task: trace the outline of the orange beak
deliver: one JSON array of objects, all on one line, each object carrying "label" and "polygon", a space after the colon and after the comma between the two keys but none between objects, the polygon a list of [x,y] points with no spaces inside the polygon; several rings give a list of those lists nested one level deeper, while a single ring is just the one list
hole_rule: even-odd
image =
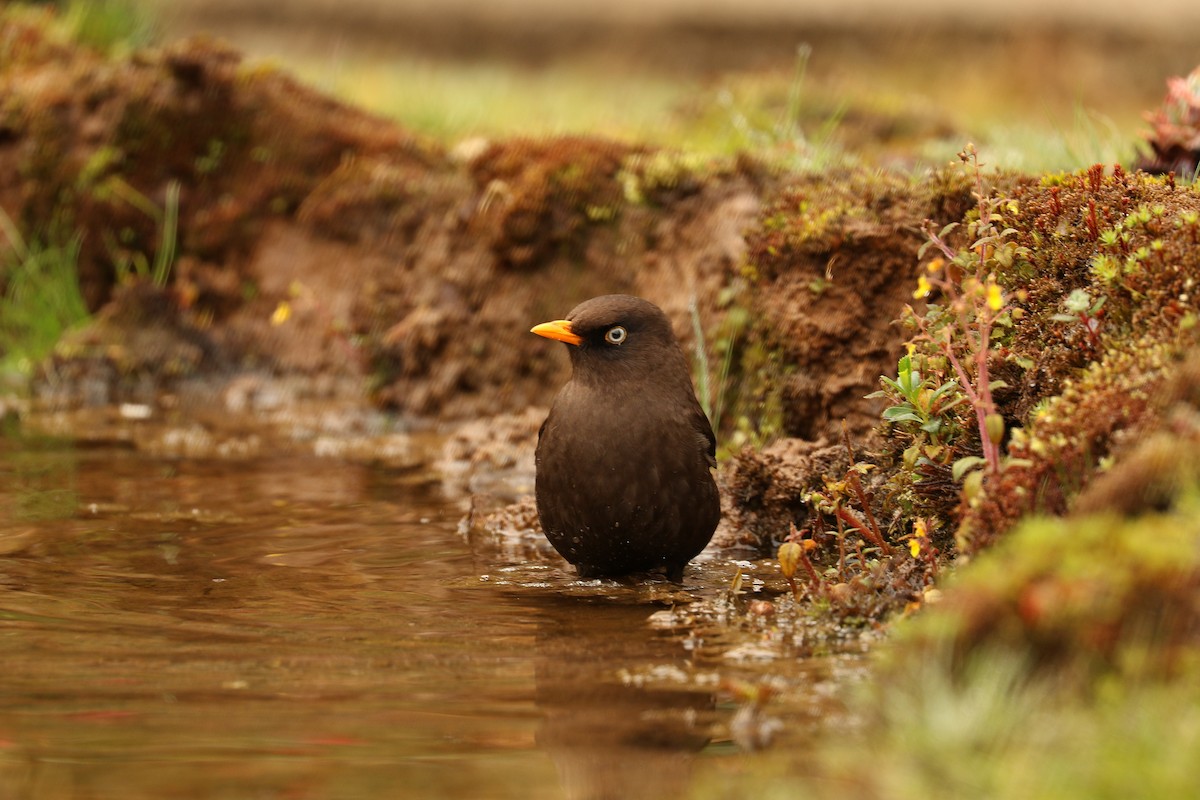
[{"label": "orange beak", "polygon": [[577,346],[582,343],[583,339],[572,331],[570,320],[556,320],[535,325],[530,331],[534,334]]}]

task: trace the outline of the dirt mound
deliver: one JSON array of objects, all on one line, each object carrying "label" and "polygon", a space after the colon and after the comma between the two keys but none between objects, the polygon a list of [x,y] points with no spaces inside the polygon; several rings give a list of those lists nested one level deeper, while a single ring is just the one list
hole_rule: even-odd
[{"label": "dirt mound", "polygon": [[[756,180],[735,165],[693,164],[608,141],[580,138],[492,143],[463,164],[395,125],[331,100],[272,69],[249,63],[217,41],[194,39],[111,62],[90,51],[57,45],[41,26],[6,18],[0,36],[6,43],[0,83],[10,100],[2,125],[0,202],[24,230],[43,231],[51,218],[84,235],[78,273],[88,305],[103,320],[60,347],[58,360],[99,362],[108,389],[92,396],[115,403],[133,391],[126,374],[107,354],[117,345],[138,364],[158,363],[128,352],[131,343],[114,322],[164,313],[141,305],[167,305],[176,322],[164,335],[181,337],[198,347],[171,371],[150,369],[160,389],[175,389],[181,374],[219,378],[243,373],[359,376],[378,405],[416,414],[459,417],[517,409],[538,401],[562,378],[566,359],[526,334],[531,324],[561,315],[587,296],[630,291],[661,303],[684,334],[690,332],[689,300],[717,321],[715,295],[743,260],[743,231],[758,210]],[[148,280],[142,269],[162,248],[172,185],[179,186],[177,260],[158,292],[122,292],[118,287]]]}]

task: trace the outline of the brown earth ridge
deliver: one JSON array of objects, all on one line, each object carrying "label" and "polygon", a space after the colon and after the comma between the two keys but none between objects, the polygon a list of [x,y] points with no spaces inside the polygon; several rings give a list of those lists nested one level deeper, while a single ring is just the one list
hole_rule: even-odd
[{"label": "brown earth ridge", "polygon": [[[531,321],[555,318],[586,297],[615,291],[643,295],[665,308],[688,347],[692,347],[691,303],[714,339],[734,304],[767,315],[761,330],[783,334],[778,318],[786,312],[798,329],[779,337],[788,369],[804,374],[806,364],[849,364],[829,387],[792,380],[787,391],[805,410],[787,417],[799,435],[832,431],[891,362],[902,337],[891,325],[916,270],[914,225],[932,214],[953,220],[966,205],[963,186],[924,204],[888,188],[864,201],[880,208],[880,219],[853,223],[840,241],[805,256],[796,270],[746,281],[746,237],[786,181],[752,160],[694,163],[670,152],[582,137],[467,143],[453,154],[388,122],[327,98],[274,69],[254,65],[217,40],[192,39],[116,61],[50,40],[39,27],[8,21],[1,33],[5,56],[0,73],[6,104],[0,153],[0,202],[22,230],[43,231],[60,220],[81,230],[80,286],[98,322],[59,347],[59,371],[80,360],[112,362],[106,389],[89,395],[113,403],[175,388],[186,379],[227,380],[246,373],[346,376],[364,382],[374,403],[403,413],[448,419],[518,410],[542,402],[564,377],[566,359],[527,336]],[[114,263],[134,253],[152,258],[160,245],[159,217],[173,181],[180,186],[177,260],[165,287],[123,284]],[[804,287],[832,262],[839,274],[817,304]],[[808,177],[785,191],[819,197],[830,189]],[[129,329],[154,329],[141,349]]]}]

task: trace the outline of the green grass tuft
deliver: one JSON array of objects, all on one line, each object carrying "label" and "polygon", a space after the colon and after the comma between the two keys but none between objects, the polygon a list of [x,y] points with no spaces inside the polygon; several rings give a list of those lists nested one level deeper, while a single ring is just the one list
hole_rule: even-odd
[{"label": "green grass tuft", "polygon": [[30,373],[39,361],[49,354],[64,331],[86,319],[89,315],[78,281],[77,266],[82,238],[78,233],[68,237],[49,236],[46,243],[35,240],[27,243],[7,215],[0,211],[0,226],[10,246],[0,268],[0,285],[4,286],[0,300],[0,372]]},{"label": "green grass tuft", "polygon": [[151,44],[157,36],[157,26],[145,3],[134,0],[62,0],[61,18],[63,27],[68,36],[79,43],[110,54],[119,54]]}]

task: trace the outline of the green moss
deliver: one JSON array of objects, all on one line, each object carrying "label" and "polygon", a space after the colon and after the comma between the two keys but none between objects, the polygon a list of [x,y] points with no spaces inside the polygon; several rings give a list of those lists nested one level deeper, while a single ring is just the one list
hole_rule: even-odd
[{"label": "green moss", "polygon": [[[1046,182],[1019,185],[1012,197],[1015,210],[1003,222],[1016,231],[1015,241],[1028,250],[1027,268],[998,270],[997,279],[1007,291],[1019,296],[1020,315],[992,355],[1008,387],[997,395],[1002,415],[1017,432],[1009,444],[1009,453],[1026,464],[1009,472],[969,509],[958,538],[969,553],[986,546],[1026,512],[1063,513],[1075,495],[1091,482],[1103,458],[1113,453],[1121,432],[1152,428],[1165,410],[1152,399],[1194,340],[1186,321],[1195,308],[1194,275],[1200,272],[1200,253],[1194,245],[1190,222],[1200,208],[1200,197],[1194,191],[1155,177],[1094,168]],[[1090,301],[1085,313],[1069,311],[1071,297],[1085,297]]]},{"label": "green moss", "polygon": [[[853,710],[866,721],[858,732],[821,740],[804,748],[802,760],[793,753],[754,761],[736,783],[737,792],[760,798],[890,798],[916,800],[933,797],[985,797],[1000,800],[1085,800],[1132,797],[1187,797],[1195,792],[1194,766],[1200,754],[1200,669],[1192,667],[1187,676],[1172,682],[1099,683],[1090,699],[1067,692],[1051,678],[1030,680],[1022,660],[1002,653],[981,653],[968,669],[951,672],[943,659],[933,657],[907,674],[885,676]],[[693,795],[698,798],[729,796],[719,774],[703,778],[706,789]]]},{"label": "green moss", "polygon": [[649,153],[636,153],[627,158],[617,176],[617,180],[621,183],[624,199],[627,203],[638,205],[662,201],[680,192],[694,191],[705,182],[730,171],[730,163],[697,153],[672,150],[656,150]]},{"label": "green moss", "polygon": [[898,645],[901,651],[949,645],[964,659],[975,651],[1003,649],[1034,664],[1090,681],[1098,671],[1132,668],[1144,673],[1171,674],[1187,651],[1200,647],[1200,611],[1191,600],[1200,584],[1200,507],[1194,493],[1173,512],[1127,519],[1111,513],[1070,519],[1036,518],[1021,525],[994,548],[976,558],[947,588],[944,601],[899,630]]},{"label": "green moss", "polygon": [[739,451],[748,445],[757,449],[780,436],[784,429],[782,387],[794,368],[782,363],[783,354],[767,345],[759,338],[740,348],[734,342],[736,366],[724,379],[720,407],[726,410],[718,417],[718,424],[724,421],[725,429],[720,437],[721,453],[725,456]]},{"label": "green moss", "polygon": [[[995,281],[1004,305],[986,343],[989,381],[999,380],[994,391],[996,429],[1006,431],[1004,473],[967,485],[966,502],[942,491],[935,506],[904,502],[901,511],[929,514],[952,531],[957,526],[959,550],[970,554],[987,547],[1027,513],[1063,514],[1106,461],[1121,455],[1120,439],[1133,431],[1154,429],[1167,411],[1152,400],[1184,352],[1196,342],[1188,321],[1195,318],[1194,277],[1200,270],[1192,220],[1200,218],[1200,194],[1167,180],[1096,166],[1076,173],[1048,175],[1037,181],[1017,176],[980,176],[985,201],[999,237],[977,245],[979,211],[973,208],[962,216],[962,226],[941,233],[946,245],[965,255],[956,286],[972,280]],[[906,311],[913,361],[936,384],[954,377],[947,365],[940,331],[952,334],[958,358],[974,376],[978,344],[962,326],[962,309],[934,295],[927,307]],[[915,476],[913,460],[902,457],[915,440],[900,427],[893,428],[885,449],[893,465],[890,484],[900,488],[899,496],[911,501],[944,478],[935,474]],[[973,405],[958,406],[955,421],[964,434],[951,443],[955,459],[980,455],[981,439]],[[931,247],[923,257],[927,262],[939,254]]]}]

